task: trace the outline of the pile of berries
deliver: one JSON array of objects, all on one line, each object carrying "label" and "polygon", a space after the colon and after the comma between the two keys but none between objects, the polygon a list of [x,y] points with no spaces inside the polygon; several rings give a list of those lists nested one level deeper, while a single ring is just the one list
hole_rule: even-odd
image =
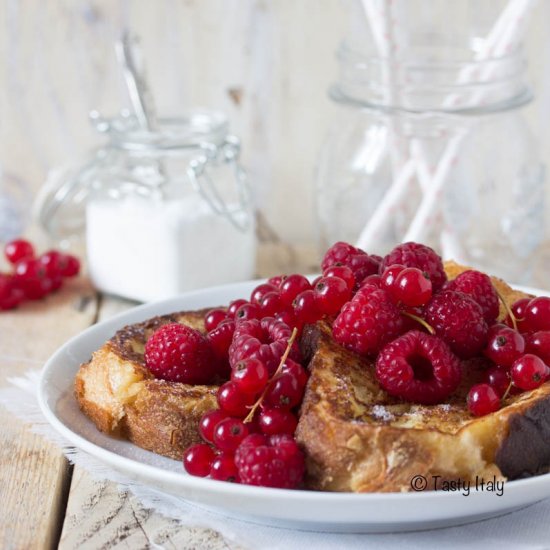
[{"label": "pile of berries", "polygon": [[273,487],[294,488],[300,485],[304,471],[304,458],[294,438],[299,408],[308,378],[295,340],[306,325],[325,319],[332,324],[333,338],[341,345],[375,361],[375,376],[388,394],[420,404],[441,403],[456,390],[470,359],[482,357],[488,365],[485,382],[471,387],[467,400],[470,412],[477,416],[496,411],[511,392],[533,390],[550,377],[550,298],[541,297],[514,303],[504,324],[497,322],[501,298],[487,275],[470,269],[448,282],[441,258],[429,247],[416,243],[403,243],[382,259],[340,241],[328,250],[322,261],[323,274],[312,282],[300,274],[273,277],[253,290],[249,299],[237,299],[224,308],[211,309],[204,318],[206,334],[175,323],[160,328],[146,343],[146,363],[155,376],[173,381],[197,384],[222,383],[217,394],[218,409],[205,414],[199,425],[203,442],[186,449],[183,465],[190,474],[220,480]]},{"label": "pile of berries", "polygon": [[13,268],[11,273],[0,273],[0,311],[14,309],[25,300],[38,300],[61,287],[65,278],[76,276],[80,270],[80,262],[76,257],[53,250],[48,251],[37,257],[33,246],[29,241],[18,239],[7,243],[4,250],[5,256]]},{"label": "pile of berries", "polygon": [[297,329],[292,330],[282,321],[272,317],[257,319],[236,320],[218,315],[219,310],[212,310],[205,316],[205,326],[210,329],[206,336],[191,328],[175,323],[164,325],[147,340],[145,352],[146,364],[157,377],[177,382],[194,383],[209,383],[222,380],[228,367],[229,379],[221,385],[217,393],[218,409],[205,414],[200,422],[199,430],[204,442],[190,447],[184,454],[184,465],[189,474],[220,480],[279,488],[295,488],[301,483],[304,471],[304,457],[293,436],[297,425],[297,408],[301,403],[308,377],[306,370],[300,363],[300,353],[295,342]]}]

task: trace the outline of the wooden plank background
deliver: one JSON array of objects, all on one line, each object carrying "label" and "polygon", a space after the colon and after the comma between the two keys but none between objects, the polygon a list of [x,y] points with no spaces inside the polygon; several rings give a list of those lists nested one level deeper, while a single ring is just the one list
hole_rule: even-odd
[{"label": "wooden plank background", "polygon": [[[149,78],[161,114],[179,113],[194,105],[224,110],[229,115],[232,130],[242,138],[244,159],[259,200],[273,225],[285,239],[309,243],[314,237],[313,203],[316,157],[337,109],[327,98],[327,88],[337,77],[336,46],[347,34],[352,5],[360,0],[129,0],[49,0],[45,2],[5,0],[0,4],[0,165],[8,175],[17,177],[32,192],[43,182],[49,168],[78,161],[93,146],[99,143],[86,118],[93,107],[110,116],[128,103],[113,52],[113,42],[127,26],[141,35]],[[541,137],[543,156],[550,166],[550,130],[546,121],[550,118],[550,35],[546,26],[550,18],[550,1],[540,1],[526,42],[530,71],[538,101],[528,109],[531,121]],[[466,9],[480,0],[460,0]],[[502,6],[507,0],[483,0]],[[435,11],[441,0],[429,0]]]}]

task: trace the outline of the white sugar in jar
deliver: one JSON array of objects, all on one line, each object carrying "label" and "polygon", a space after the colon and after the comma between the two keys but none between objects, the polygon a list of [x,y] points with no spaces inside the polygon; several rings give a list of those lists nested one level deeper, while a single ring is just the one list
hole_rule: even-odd
[{"label": "white sugar in jar", "polygon": [[137,197],[133,197],[120,201],[101,199],[89,201],[86,209],[87,227],[87,247],[90,276],[96,287],[106,292],[143,301],[155,300],[173,296],[184,291],[252,278],[255,266],[255,237],[253,231],[243,231],[215,212],[210,207],[200,196],[196,195],[183,198],[164,200],[149,200]]}]

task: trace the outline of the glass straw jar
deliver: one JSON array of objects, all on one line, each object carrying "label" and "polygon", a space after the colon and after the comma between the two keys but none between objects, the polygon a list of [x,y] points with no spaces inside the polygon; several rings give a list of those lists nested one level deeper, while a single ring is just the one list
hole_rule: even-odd
[{"label": "glass straw jar", "polygon": [[[354,22],[363,21],[338,51],[340,79],[329,91],[340,110],[319,158],[316,186],[317,215],[321,248],[339,240],[354,242],[371,253],[384,253],[399,242],[413,240],[424,242],[439,250],[444,256],[518,282],[530,281],[530,266],[545,237],[545,171],[538,154],[537,143],[525,119],[523,109],[533,98],[525,77],[526,63],[519,38],[508,39],[507,47],[484,52],[485,43],[480,37],[489,34],[500,14],[484,0],[473,5],[440,0],[431,5],[436,15],[429,15],[423,2],[398,0],[384,5],[392,8],[388,18],[393,27],[381,29],[393,40],[381,58],[375,44],[372,20],[357,10]],[[443,31],[436,11],[447,8],[447,20],[455,22]],[[460,17],[452,18],[455,12],[468,12]],[[371,22],[370,34],[365,26]]]}]

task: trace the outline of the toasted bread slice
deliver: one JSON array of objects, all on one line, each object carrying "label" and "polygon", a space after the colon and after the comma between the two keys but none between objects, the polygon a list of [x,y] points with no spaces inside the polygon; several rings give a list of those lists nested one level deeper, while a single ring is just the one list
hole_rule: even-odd
[{"label": "toasted bread slice", "polygon": [[[335,491],[376,492],[409,491],[413,477],[421,475],[428,479],[428,488],[438,481],[446,479],[472,480],[479,476],[512,479],[539,473],[550,467],[550,382],[535,390],[509,397],[499,411],[480,418],[473,417],[466,408],[466,396],[469,388],[482,380],[485,365],[482,360],[471,360],[464,370],[465,375],[460,387],[444,405],[426,406],[402,402],[388,395],[379,385],[375,376],[373,362],[348,351],[334,341],[330,327],[325,321],[313,326],[307,327],[302,340],[304,355],[311,358],[309,369],[311,373],[303,403],[296,436],[306,455],[308,486],[315,489]],[[512,303],[525,295],[513,290],[502,281],[494,279],[493,283],[507,302]],[[465,269],[455,264],[447,264],[446,269],[451,279]]]},{"label": "toasted bread slice", "polygon": [[204,311],[182,312],[154,318],[143,323],[127,326],[120,330],[101,349],[94,353],[90,361],[80,367],[75,380],[75,394],[81,409],[96,425],[101,431],[128,439],[140,447],[172,458],[181,459],[184,448],[199,441],[198,422],[204,413],[217,407],[216,398],[217,386],[188,385],[156,379],[145,366],[144,349],[147,338],[162,325],[172,322],[178,322],[204,332]]}]

